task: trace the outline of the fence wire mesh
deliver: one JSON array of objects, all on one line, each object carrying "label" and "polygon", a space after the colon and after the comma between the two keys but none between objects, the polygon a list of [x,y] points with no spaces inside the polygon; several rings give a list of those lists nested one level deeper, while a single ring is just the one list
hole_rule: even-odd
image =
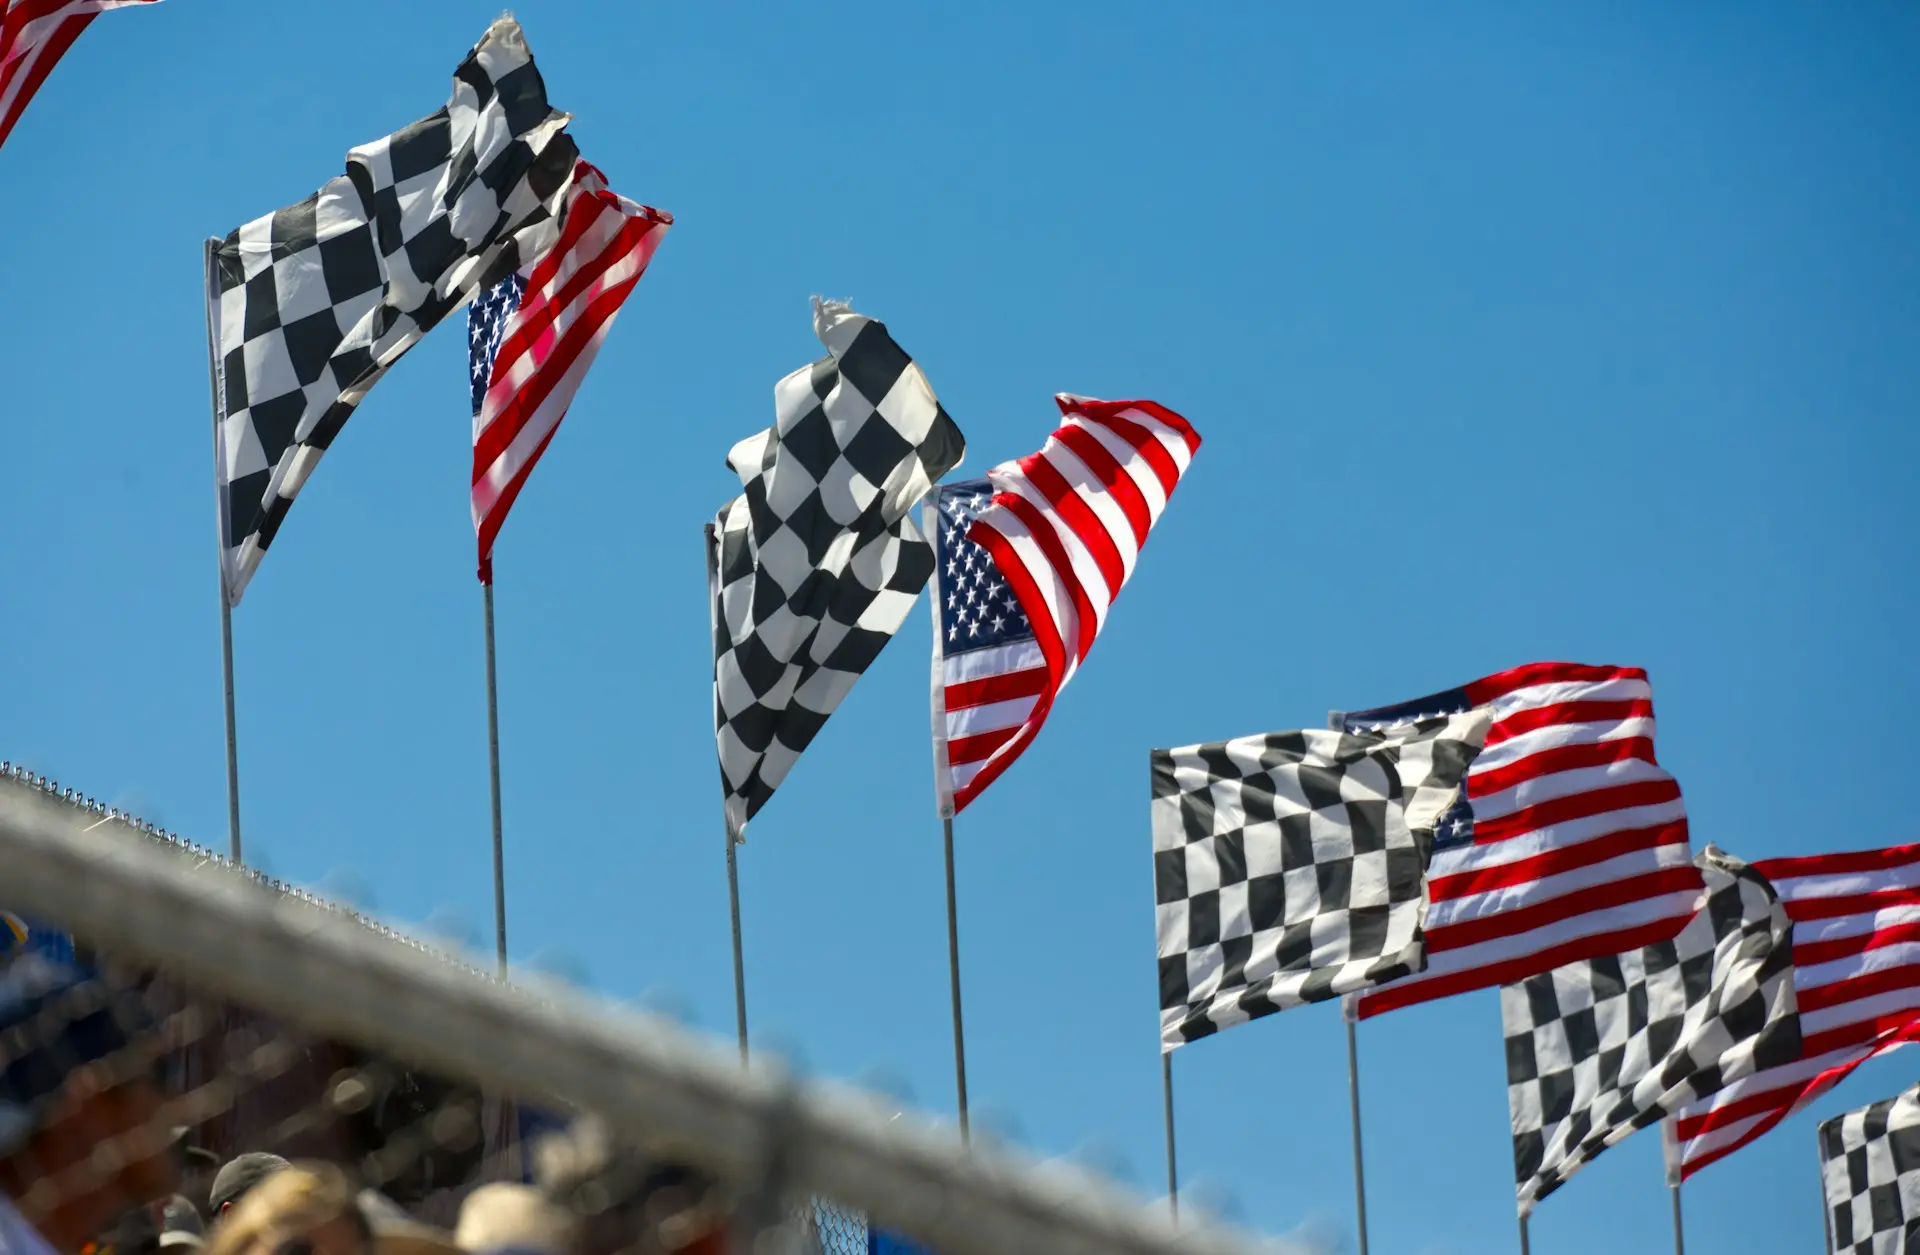
[{"label": "fence wire mesh", "polygon": [[772,1066],[741,1067],[730,1049],[549,982],[513,983],[11,768],[0,767],[0,907],[11,913],[0,957],[0,1252],[24,1251],[23,1224],[61,1255],[544,1255],[849,1255],[916,1248],[947,1255],[1106,1253],[1232,1255],[1256,1249],[1247,1239],[1168,1217],[1070,1169],[963,1149],[949,1131],[848,1090],[796,1083]]}]

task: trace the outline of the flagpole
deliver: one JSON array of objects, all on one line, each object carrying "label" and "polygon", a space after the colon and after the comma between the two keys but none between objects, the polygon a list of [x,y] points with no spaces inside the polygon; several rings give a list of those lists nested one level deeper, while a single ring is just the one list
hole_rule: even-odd
[{"label": "flagpole", "polygon": [[223,408],[218,352],[216,253],[220,241],[209,236],[203,243],[204,280],[207,314],[209,373],[215,468],[216,526],[216,551],[220,608],[230,860],[236,863],[243,862],[240,817],[231,610],[227,586],[226,550],[227,540],[224,468],[221,464]]},{"label": "flagpole", "polygon": [[1170,1210],[1176,1221],[1178,1216],[1178,1195],[1173,1084],[1171,1068],[1171,1052],[1163,1047],[1162,1052],[1163,1105],[1164,1113],[1167,1174]]},{"label": "flagpole", "polygon": [[[748,1034],[742,934],[736,847],[740,841],[726,817],[723,791],[723,825],[728,885],[737,1037],[738,1047],[743,1065],[748,1061]],[[710,522],[704,526],[705,554],[709,583],[710,620],[718,631],[718,582],[719,564],[718,541],[715,525]]]},{"label": "flagpole", "polygon": [[738,1045],[742,1063],[746,1063],[748,1056],[748,1034],[740,903],[736,851],[738,843],[728,825],[726,833],[726,857],[729,891],[734,988]]},{"label": "flagpole", "polygon": [[[963,1009],[957,919],[957,897],[953,831],[953,803],[945,721],[945,681],[941,619],[941,593],[939,575],[935,574],[930,601],[932,620],[931,710],[937,808],[942,821],[944,850],[951,1009],[958,1118],[963,1144],[970,1144],[970,1120],[964,1044]],[[927,537],[938,537],[940,524],[937,488],[921,505],[922,530]]]},{"label": "flagpole", "polygon": [[1178,1222],[1178,1197],[1173,1080],[1171,1068],[1171,1049],[1165,1038],[1164,1022],[1161,1027],[1162,1034],[1161,1049],[1165,1143],[1170,1212],[1174,1221]]},{"label": "flagpole", "polygon": [[[488,554],[482,583],[488,729],[492,851],[496,934],[496,961],[498,974],[504,979],[508,970],[501,776],[500,769],[494,606],[491,558]],[[502,1101],[502,1169],[508,1179],[519,1180],[523,1171],[517,1108],[509,1098]]]},{"label": "flagpole", "polygon": [[1352,1137],[1359,1255],[1368,1255],[1368,1233],[1357,1056],[1358,997],[1349,993],[1342,1001],[1342,1012],[1346,1032],[1349,1078],[1350,1118]]},{"label": "flagpole", "polygon": [[1832,1209],[1827,1196],[1825,1186],[1825,1158],[1821,1151],[1817,1126],[1815,1139],[1819,1173],[1818,1178],[1821,1196],[1821,1208],[1826,1244],[1823,1254],[1834,1251],[1834,1243]]},{"label": "flagpole", "polygon": [[1518,1223],[1520,1255],[1530,1255],[1530,1236],[1529,1231],[1530,1203],[1521,1202],[1519,1206]]},{"label": "flagpole", "polygon": [[[1368,1255],[1369,1245],[1364,1175],[1363,1146],[1357,1052],[1358,995],[1348,994],[1342,1000],[1342,1017],[1345,1025],[1348,1063],[1350,1111],[1359,1255]],[[1344,731],[1345,719],[1343,711],[1330,710],[1328,714],[1328,729],[1338,732]],[[1523,1251],[1524,1247],[1524,1223],[1523,1219]]]},{"label": "flagpole", "polygon": [[952,816],[942,816],[945,860],[947,921],[949,949],[949,965],[958,1117],[963,1144],[970,1144],[969,1110],[965,1058],[959,949],[957,930],[957,905]]},{"label": "flagpole", "polygon": [[226,765],[229,830],[229,858],[236,864],[243,862],[237,759],[237,741],[231,613],[226,594],[223,575],[220,589]]},{"label": "flagpole", "polygon": [[504,859],[498,714],[493,583],[490,572],[482,584],[483,592],[492,843],[497,965],[499,973],[504,977],[508,968],[506,899],[504,881]]},{"label": "flagpole", "polygon": [[1684,1255],[1684,1240],[1681,1196],[1683,1156],[1678,1140],[1674,1120],[1670,1117],[1661,1122],[1662,1145],[1667,1184],[1671,1193],[1675,1255]]}]

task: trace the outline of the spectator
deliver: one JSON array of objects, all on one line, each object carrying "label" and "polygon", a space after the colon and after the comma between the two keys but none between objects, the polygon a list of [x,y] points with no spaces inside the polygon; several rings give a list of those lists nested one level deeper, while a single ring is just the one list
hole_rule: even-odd
[{"label": "spectator", "polygon": [[454,1236],[456,1244],[467,1252],[497,1255],[579,1255],[581,1225],[575,1213],[554,1203],[545,1193],[531,1186],[514,1183],[496,1183],[480,1186],[463,1202]]},{"label": "spectator", "polygon": [[162,1206],[157,1246],[164,1255],[195,1255],[204,1247],[205,1225],[199,1212],[187,1197],[175,1195]]},{"label": "spectator", "polygon": [[[194,1129],[183,1126],[175,1129],[174,1150],[177,1168],[181,1180],[179,1194],[190,1200],[204,1201],[209,1195],[213,1179],[224,1164],[220,1156],[194,1142]],[[196,1204],[195,1212],[200,1215],[200,1207]]]},{"label": "spectator", "polygon": [[235,1157],[220,1168],[209,1191],[209,1214],[216,1222],[229,1213],[247,1193],[274,1174],[290,1166],[287,1160],[277,1155],[261,1152],[248,1152]]},{"label": "spectator", "polygon": [[270,1255],[296,1248],[318,1255],[373,1255],[372,1232],[355,1204],[354,1193],[344,1173],[331,1165],[311,1163],[278,1167],[260,1177],[236,1199],[222,1200],[230,1204],[217,1219],[206,1249],[208,1255]]},{"label": "spectator", "polygon": [[122,1214],[111,1227],[81,1248],[81,1255],[157,1255],[159,1234],[158,1224],[148,1207],[136,1207]]},{"label": "spectator", "polygon": [[174,1193],[177,1179],[170,1126],[164,1120],[153,1068],[159,1053],[158,1037],[139,1000],[116,983],[82,966],[58,962],[34,952],[16,952],[0,968],[0,1246],[10,1252],[33,1247],[33,1233],[57,1251],[76,1252],[131,1210]]},{"label": "spectator", "polygon": [[414,1221],[400,1207],[373,1191],[355,1192],[344,1173],[329,1163],[290,1164],[267,1174],[215,1224],[205,1255],[286,1255],[293,1250],[312,1255],[461,1255],[448,1233]]}]

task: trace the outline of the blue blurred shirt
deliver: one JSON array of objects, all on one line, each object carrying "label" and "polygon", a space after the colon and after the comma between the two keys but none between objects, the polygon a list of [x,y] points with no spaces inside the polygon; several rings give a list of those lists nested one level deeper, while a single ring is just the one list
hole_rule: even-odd
[{"label": "blue blurred shirt", "polygon": [[4,1195],[0,1195],[0,1255],[57,1255],[41,1235],[21,1216]]}]

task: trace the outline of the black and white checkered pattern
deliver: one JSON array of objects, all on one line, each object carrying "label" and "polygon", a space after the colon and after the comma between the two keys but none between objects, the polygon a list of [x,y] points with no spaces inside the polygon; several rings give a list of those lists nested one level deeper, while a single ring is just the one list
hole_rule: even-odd
[{"label": "black and white checkered pattern", "polygon": [[1757,1069],[1796,1059],[1800,1048],[1800,1028],[1792,980],[1791,926],[1771,884],[1745,864],[1709,846],[1695,860],[1706,884],[1700,907],[1674,940],[1624,954],[1571,964],[1501,989],[1519,1211],[1523,1215],[1604,1149]]},{"label": "black and white checkered pattern", "polygon": [[1263,735],[1152,752],[1152,808],[1163,1051],[1287,1007],[1330,999],[1424,969],[1425,872],[1435,823],[1451,805],[1486,735],[1490,713],[1474,711],[1373,732],[1303,731]]},{"label": "black and white checkered pattern", "polygon": [[518,24],[497,20],[456,71],[448,105],[399,132],[349,152],[346,170],[306,200],[240,226],[218,246],[209,282],[212,329],[218,349],[222,415],[218,430],[227,596],[236,605],[301,487],[359,402],[389,366],[450,311],[557,240],[557,216],[577,154],[563,130],[568,116],[552,109]]},{"label": "black and white checkered pattern", "polygon": [[940,405],[922,370],[890,337],[884,325],[841,304],[815,301],[815,330],[830,354],[776,384],[776,425],[735,445],[727,460],[746,490],[720,510],[715,526],[718,552],[710,555],[714,628],[714,696],[717,738],[728,825],[736,840],[902,621],[934,570],[933,550],[912,516],[915,505],[964,454],[964,437]]},{"label": "black and white checkered pattern", "polygon": [[1920,1086],[1821,1123],[1818,1133],[1833,1255],[1920,1255]]}]

